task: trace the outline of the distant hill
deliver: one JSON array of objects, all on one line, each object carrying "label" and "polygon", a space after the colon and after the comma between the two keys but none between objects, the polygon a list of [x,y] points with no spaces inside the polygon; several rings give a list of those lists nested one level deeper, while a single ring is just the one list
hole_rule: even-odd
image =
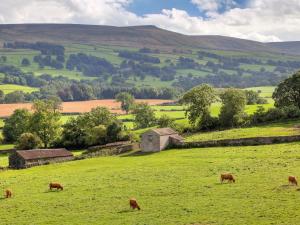
[{"label": "distant hill", "polygon": [[285,53],[300,54],[300,42],[267,43],[263,43],[235,38],[219,36],[189,36],[161,29],[154,26],[142,26],[122,27],[87,25],[63,24],[10,24],[6,25],[0,25],[0,42],[26,41],[31,42],[40,41],[60,43],[75,43],[94,44],[113,45],[133,47],[155,47],[163,49],[180,48],[199,48],[221,50],[231,50],[235,51]]}]

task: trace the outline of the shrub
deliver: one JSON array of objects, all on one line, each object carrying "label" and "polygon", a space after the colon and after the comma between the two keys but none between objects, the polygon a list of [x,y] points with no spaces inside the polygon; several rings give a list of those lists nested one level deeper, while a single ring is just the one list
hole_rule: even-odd
[{"label": "shrub", "polygon": [[19,138],[17,141],[16,148],[18,149],[27,150],[32,149],[39,148],[43,146],[43,142],[41,140],[37,135],[30,133],[23,133]]}]

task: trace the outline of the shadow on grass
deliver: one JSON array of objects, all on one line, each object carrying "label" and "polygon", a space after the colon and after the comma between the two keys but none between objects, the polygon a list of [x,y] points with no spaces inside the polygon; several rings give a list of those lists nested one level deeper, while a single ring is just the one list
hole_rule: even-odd
[{"label": "shadow on grass", "polygon": [[60,190],[51,190],[47,189],[49,190],[44,191],[44,193],[54,193],[63,192]]},{"label": "shadow on grass", "polygon": [[155,154],[155,152],[151,152],[147,153],[139,151],[134,151],[136,152],[132,152],[128,154],[120,156],[121,157],[135,157],[144,156],[148,156],[154,154]]},{"label": "shadow on grass", "polygon": [[125,210],[118,211],[118,213],[131,213],[138,212],[138,210],[129,209],[125,209]]}]

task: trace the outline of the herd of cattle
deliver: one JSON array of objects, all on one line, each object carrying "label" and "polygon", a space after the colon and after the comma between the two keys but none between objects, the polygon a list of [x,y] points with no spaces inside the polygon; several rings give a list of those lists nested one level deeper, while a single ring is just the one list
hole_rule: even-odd
[{"label": "herd of cattle", "polygon": [[[231,183],[235,183],[235,179],[233,175],[229,173],[225,173],[227,174],[221,174],[220,179],[220,181],[222,184],[225,180]],[[134,198],[131,198],[129,201],[130,208],[135,209],[141,210],[139,209],[141,209],[137,202],[138,201]],[[51,183],[49,184],[49,188],[52,192],[52,189],[61,190],[61,191],[63,190],[63,186],[61,184],[57,183]],[[295,176],[289,176],[288,179],[289,184],[295,185],[298,186],[298,184],[297,180]],[[12,197],[12,193],[11,190],[6,190],[5,192],[5,196],[6,198],[10,198]]]}]

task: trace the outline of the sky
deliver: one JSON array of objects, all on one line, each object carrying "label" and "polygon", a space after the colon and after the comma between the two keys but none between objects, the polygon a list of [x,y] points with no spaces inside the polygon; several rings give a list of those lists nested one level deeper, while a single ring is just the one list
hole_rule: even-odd
[{"label": "sky", "polygon": [[300,41],[300,0],[0,0],[0,24],[23,23],[65,23],[88,24],[122,26],[149,25],[154,25],[160,28],[190,35],[220,35],[247,39],[264,42],[285,41]]}]

